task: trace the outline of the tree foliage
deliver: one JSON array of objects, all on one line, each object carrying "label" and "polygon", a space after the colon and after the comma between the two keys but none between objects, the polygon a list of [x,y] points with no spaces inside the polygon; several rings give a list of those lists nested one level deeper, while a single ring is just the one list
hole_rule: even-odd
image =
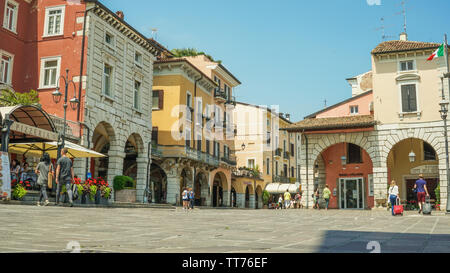
[{"label": "tree foliage", "polygon": [[183,48],[179,49],[175,48],[176,49],[172,49],[171,52],[174,56],[175,57],[192,57],[200,55],[204,55],[210,59],[214,62],[222,63],[221,62],[223,61],[219,60],[214,60],[212,56],[207,54],[203,52],[199,52],[197,49],[193,48]]},{"label": "tree foliage", "polygon": [[6,106],[23,105],[32,105],[39,104],[39,96],[37,91],[33,90],[31,90],[28,92],[21,93],[15,92],[9,89],[1,89],[0,92],[0,106],[2,107]]}]

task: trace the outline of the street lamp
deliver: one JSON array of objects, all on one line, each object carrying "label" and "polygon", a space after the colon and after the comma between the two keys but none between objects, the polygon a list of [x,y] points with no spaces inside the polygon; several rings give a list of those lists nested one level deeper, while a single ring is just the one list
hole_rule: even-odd
[{"label": "street lamp", "polygon": [[448,214],[450,211],[450,193],[449,188],[450,184],[449,157],[448,139],[447,126],[447,120],[449,101],[445,98],[444,87],[443,82],[444,84],[444,78],[450,78],[450,73],[445,73],[442,78],[441,76],[442,90],[442,99],[439,104],[440,106],[440,113],[444,123],[444,137],[445,141],[446,161],[446,165],[447,187],[447,199],[446,210]]},{"label": "street lamp", "polygon": [[[66,69],[66,76],[60,76],[59,81],[61,78],[63,79],[65,84],[64,101],[64,125],[63,129],[61,143],[59,140],[58,143],[58,148],[57,157],[59,158],[61,154],[61,150],[64,146],[65,144],[66,124],[67,120],[66,115],[67,109],[68,103],[67,105],[68,99],[68,88],[70,84],[72,84],[74,91],[74,97],[69,101],[70,105],[73,110],[77,109],[78,106],[80,102],[78,98],[76,96],[76,88],[75,84],[73,80],[69,80],[69,75],[68,77],[69,69]],[[58,85],[55,90],[56,91],[52,92],[53,101],[57,104],[61,101],[62,94],[60,91],[59,82],[58,80]]]}]

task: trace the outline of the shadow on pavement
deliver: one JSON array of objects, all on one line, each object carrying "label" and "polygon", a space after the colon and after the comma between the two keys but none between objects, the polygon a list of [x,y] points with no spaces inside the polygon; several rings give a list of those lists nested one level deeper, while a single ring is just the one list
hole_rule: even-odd
[{"label": "shadow on pavement", "polygon": [[323,253],[450,253],[450,234],[430,234],[408,233],[371,232],[351,231],[343,231],[331,230],[325,232],[323,239],[316,252]]}]

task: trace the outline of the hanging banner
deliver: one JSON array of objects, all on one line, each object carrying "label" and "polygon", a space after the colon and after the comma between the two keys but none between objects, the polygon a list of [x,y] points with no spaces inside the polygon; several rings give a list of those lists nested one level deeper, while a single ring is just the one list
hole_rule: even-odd
[{"label": "hanging banner", "polygon": [[11,183],[10,168],[9,157],[7,152],[1,152],[0,157],[0,194],[1,198],[5,198],[10,199],[11,197]]}]

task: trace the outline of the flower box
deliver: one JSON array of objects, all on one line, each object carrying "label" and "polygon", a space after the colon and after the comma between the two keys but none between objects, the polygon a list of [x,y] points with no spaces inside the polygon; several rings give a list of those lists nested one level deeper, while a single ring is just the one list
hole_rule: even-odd
[{"label": "flower box", "polygon": [[119,191],[116,191],[115,194],[115,201],[119,202],[134,203],[136,202],[136,189],[123,189]]}]

